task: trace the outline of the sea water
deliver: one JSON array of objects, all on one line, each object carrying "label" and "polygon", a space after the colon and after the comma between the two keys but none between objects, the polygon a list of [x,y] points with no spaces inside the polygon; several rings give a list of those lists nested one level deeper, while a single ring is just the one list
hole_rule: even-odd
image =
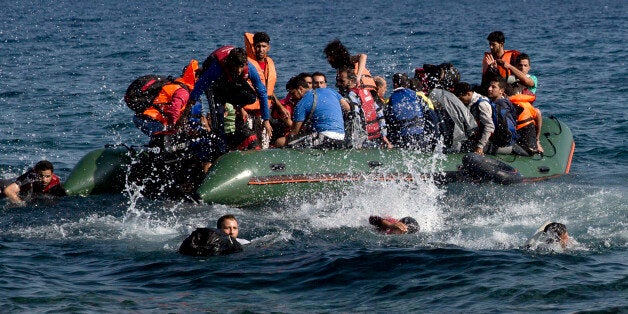
[{"label": "sea water", "polygon": [[[13,178],[42,158],[52,161],[63,181],[85,153],[108,144],[142,145],[148,141],[131,123],[131,113],[121,98],[132,79],[145,74],[177,75],[190,59],[204,60],[211,51],[224,44],[243,46],[243,32],[265,31],[271,36],[271,52],[278,70],[277,94],[284,97],[287,78],[300,72],[323,71],[333,87],[334,73],[321,52],[330,40],[338,38],[354,53],[367,53],[370,72],[390,80],[395,71],[409,73],[426,63],[452,62],[467,82],[479,83],[483,51],[488,51],[487,34],[498,29],[506,34],[506,49],[517,49],[531,56],[532,72],[540,78],[536,103],[546,116],[554,115],[571,127],[577,144],[570,175],[547,181],[509,186],[462,184],[438,186],[430,182],[400,183],[360,183],[328,195],[304,199],[296,198],[247,208],[146,200],[130,189],[118,195],[72,197],[18,208],[0,203],[0,312],[485,312],[527,312],[628,311],[626,160],[627,37],[628,13],[624,1],[463,1],[249,1],[138,2],[112,1],[3,1],[0,34],[0,177]],[[179,243],[196,227],[213,226],[218,216],[234,213],[240,221],[240,236],[252,241],[241,254],[193,259],[176,253]],[[522,246],[541,224],[549,220],[565,223],[573,240],[567,250],[528,251]],[[369,214],[416,217],[422,230],[414,235],[386,236],[374,232],[367,222]]]}]

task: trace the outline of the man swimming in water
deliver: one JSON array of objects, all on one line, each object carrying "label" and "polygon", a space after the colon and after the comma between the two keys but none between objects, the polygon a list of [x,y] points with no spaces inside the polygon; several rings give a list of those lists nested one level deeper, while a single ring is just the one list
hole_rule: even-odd
[{"label": "man swimming in water", "polygon": [[6,197],[11,203],[19,205],[26,205],[25,199],[40,195],[61,196],[65,196],[66,193],[61,184],[59,177],[54,174],[54,169],[53,164],[46,160],[42,160],[36,164],[34,168],[32,168],[14,180],[8,180],[0,181],[0,189],[2,192],[0,197]]},{"label": "man swimming in water", "polygon": [[410,217],[405,217],[399,220],[390,217],[370,216],[369,219],[369,223],[377,228],[378,231],[387,234],[400,234],[415,233],[419,231],[419,227],[418,223],[414,218]]},{"label": "man swimming in water", "polygon": [[570,238],[565,225],[561,223],[553,222],[549,222],[540,227],[537,231],[534,236],[527,241],[525,246],[529,249],[538,247],[540,245],[547,244],[551,245],[557,243],[564,249],[566,248]]},{"label": "man swimming in water", "polygon": [[178,252],[185,255],[198,256],[223,255],[240,252],[243,250],[241,245],[250,243],[250,241],[242,239],[238,239],[239,231],[238,222],[234,215],[229,214],[219,217],[216,225],[218,229],[208,228],[198,228],[189,235],[182,243],[179,248]]}]

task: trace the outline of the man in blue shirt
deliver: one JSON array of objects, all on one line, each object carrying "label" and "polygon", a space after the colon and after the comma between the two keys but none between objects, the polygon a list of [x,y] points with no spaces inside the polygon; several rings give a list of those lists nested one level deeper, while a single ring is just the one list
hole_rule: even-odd
[{"label": "man in blue shirt", "polygon": [[278,140],[276,145],[280,147],[286,146],[295,147],[332,148],[339,148],[343,146],[345,137],[344,128],[344,124],[342,112],[350,109],[348,102],[338,93],[328,88],[318,88],[313,91],[305,80],[301,79],[297,81],[297,89],[294,95],[300,99],[294,108],[293,117],[293,124],[291,130],[287,136]]}]

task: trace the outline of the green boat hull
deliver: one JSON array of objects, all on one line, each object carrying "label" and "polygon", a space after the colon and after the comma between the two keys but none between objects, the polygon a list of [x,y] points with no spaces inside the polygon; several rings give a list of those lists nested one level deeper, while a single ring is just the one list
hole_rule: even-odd
[{"label": "green boat hull", "polygon": [[125,147],[120,146],[97,149],[91,152],[82,158],[74,168],[66,181],[63,185],[68,195],[86,195],[106,193],[115,193],[123,190],[125,182],[125,174],[132,160],[129,150]]},{"label": "green boat hull", "polygon": [[[349,149],[329,150],[307,149],[269,149],[257,151],[236,151],[225,154],[217,160],[197,190],[198,197],[205,202],[232,205],[247,205],[281,199],[300,194],[310,194],[328,188],[334,189],[360,181],[368,180],[385,181],[411,181],[429,178],[442,182],[464,179],[463,154],[434,155],[399,149],[384,150],[376,149]],[[544,155],[526,157],[510,155],[488,156],[514,169],[519,181],[528,182],[548,179],[568,173],[575,145],[571,131],[565,124],[554,118],[544,118],[541,143],[545,151]],[[64,186],[70,195],[85,195],[117,191],[112,188],[125,184],[117,181],[124,178],[123,174],[131,159],[127,150],[123,148],[108,149],[93,151],[82,159],[72,173]]]}]

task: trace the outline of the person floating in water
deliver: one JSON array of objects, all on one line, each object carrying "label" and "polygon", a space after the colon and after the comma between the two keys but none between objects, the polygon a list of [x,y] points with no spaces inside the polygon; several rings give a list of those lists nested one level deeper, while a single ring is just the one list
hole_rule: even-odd
[{"label": "person floating in water", "polygon": [[532,238],[531,238],[526,242],[525,247],[529,249],[534,249],[548,245],[554,245],[558,244],[563,249],[567,248],[567,246],[570,242],[570,238],[565,225],[561,223],[553,222],[547,222],[539,228]]},{"label": "person floating in water", "polygon": [[390,217],[370,216],[369,219],[369,223],[377,228],[378,231],[387,234],[400,234],[417,233],[420,229],[418,223],[414,218],[410,217],[405,217],[398,220]]},{"label": "person floating in water", "polygon": [[59,177],[53,173],[54,169],[52,163],[46,160],[42,160],[26,172],[14,180],[0,180],[0,187],[2,192],[0,197],[6,197],[11,203],[19,205],[26,205],[25,199],[31,199],[34,197],[45,195],[54,196],[65,196],[66,193],[61,184]]},{"label": "person floating in water", "polygon": [[251,243],[247,240],[238,238],[239,232],[238,222],[234,215],[229,214],[221,217],[217,220],[217,229],[209,228],[198,228],[194,231],[183,241],[178,250],[178,252],[185,255],[198,256],[226,255],[243,251],[242,245]]}]

